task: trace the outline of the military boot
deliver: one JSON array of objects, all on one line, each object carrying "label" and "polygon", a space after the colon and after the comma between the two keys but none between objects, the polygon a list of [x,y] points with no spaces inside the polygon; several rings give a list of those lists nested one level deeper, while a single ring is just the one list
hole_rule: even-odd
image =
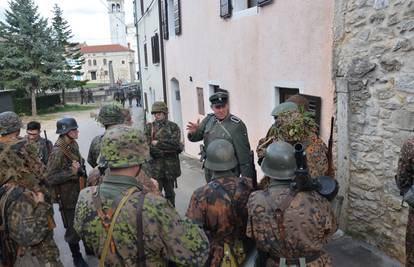
[{"label": "military boot", "polygon": [[79,244],[69,244],[70,249],[72,254],[73,260],[73,264],[74,262],[75,267],[89,267],[89,266],[85,261],[82,256],[81,251],[80,253],[80,248]]}]

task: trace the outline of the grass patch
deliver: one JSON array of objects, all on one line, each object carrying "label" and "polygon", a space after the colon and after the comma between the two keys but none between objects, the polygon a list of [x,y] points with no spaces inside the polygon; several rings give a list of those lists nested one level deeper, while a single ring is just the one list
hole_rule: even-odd
[{"label": "grass patch", "polygon": [[101,87],[108,86],[109,84],[92,83],[91,83],[88,83],[82,87],[84,87],[84,89],[91,89]]},{"label": "grass patch", "polygon": [[38,114],[41,115],[47,115],[55,113],[63,112],[80,111],[90,110],[97,109],[98,107],[98,105],[83,105],[71,104],[67,104],[65,105],[57,106],[46,109],[42,109],[38,110]]}]

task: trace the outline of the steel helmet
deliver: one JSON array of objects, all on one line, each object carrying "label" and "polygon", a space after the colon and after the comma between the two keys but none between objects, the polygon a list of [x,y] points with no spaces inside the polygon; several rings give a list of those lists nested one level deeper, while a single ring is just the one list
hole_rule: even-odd
[{"label": "steel helmet", "polygon": [[9,111],[4,112],[0,113],[0,135],[5,135],[18,131],[22,127],[22,123],[20,118],[19,117],[16,113]]},{"label": "steel helmet", "polygon": [[66,134],[72,130],[74,130],[78,128],[78,125],[75,119],[73,118],[64,118],[57,121],[57,127],[56,134],[57,134],[61,135]]},{"label": "steel helmet", "polygon": [[159,101],[157,101],[153,103],[151,111],[151,114],[162,112],[166,114],[168,113],[168,108],[165,102]]},{"label": "steel helmet", "polygon": [[280,113],[288,111],[298,111],[298,105],[292,102],[284,102],[278,105],[272,110],[271,115],[272,116],[278,116]]},{"label": "steel helmet", "polygon": [[294,147],[288,143],[281,141],[277,141],[279,142],[274,142],[268,146],[266,150],[264,159],[261,166],[262,170],[266,176],[276,179],[281,180],[292,180],[295,176],[296,167],[295,151]]},{"label": "steel helmet", "polygon": [[228,141],[224,139],[216,139],[209,144],[207,148],[206,155],[205,168],[215,171],[223,171],[230,170],[237,166],[238,163],[236,158],[234,149],[232,144]]}]

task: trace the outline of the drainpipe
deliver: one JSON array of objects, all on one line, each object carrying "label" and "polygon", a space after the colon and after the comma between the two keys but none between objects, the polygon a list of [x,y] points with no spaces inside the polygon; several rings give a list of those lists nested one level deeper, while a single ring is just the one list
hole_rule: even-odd
[{"label": "drainpipe", "polygon": [[140,58],[141,60],[140,51],[140,42],[138,24],[138,0],[135,0],[134,3],[134,19],[136,31],[137,45],[137,54],[138,60],[139,74],[139,84],[141,91],[141,106],[143,106],[144,92],[142,84],[142,68]]},{"label": "drainpipe", "polygon": [[168,106],[167,99],[166,78],[165,67],[164,45],[163,31],[162,26],[162,11],[161,13],[162,0],[158,0],[158,5],[159,25],[159,29],[160,35],[159,33],[160,43],[161,61],[162,75],[163,93],[164,101]]}]

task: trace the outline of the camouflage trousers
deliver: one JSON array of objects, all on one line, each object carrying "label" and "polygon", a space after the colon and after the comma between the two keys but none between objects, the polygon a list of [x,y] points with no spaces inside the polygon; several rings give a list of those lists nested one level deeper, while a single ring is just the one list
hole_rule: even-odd
[{"label": "camouflage trousers", "polygon": [[80,240],[80,239],[77,233],[73,227],[74,223],[75,211],[74,209],[64,209],[62,213],[61,211],[62,220],[66,220],[67,224],[67,225],[64,238],[65,238],[65,241],[69,244],[78,244]]},{"label": "camouflage trousers", "polygon": [[175,193],[174,189],[175,183],[175,178],[169,177],[164,174],[159,177],[156,178],[156,179],[158,183],[160,193],[161,191],[162,193],[164,189],[164,196],[175,208]]},{"label": "camouflage trousers", "polygon": [[414,267],[414,208],[410,207],[408,217],[408,219],[406,231],[406,267]]}]

